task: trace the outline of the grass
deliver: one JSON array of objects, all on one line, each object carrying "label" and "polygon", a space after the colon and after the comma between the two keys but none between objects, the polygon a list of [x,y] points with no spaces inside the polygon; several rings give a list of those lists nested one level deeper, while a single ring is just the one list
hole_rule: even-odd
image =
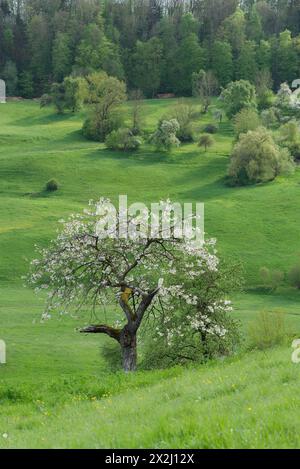
[{"label": "grass", "polygon": [[[167,197],[180,202],[204,202],[206,209],[206,229],[208,236],[216,237],[221,255],[242,260],[245,270],[247,293],[235,297],[235,317],[240,318],[244,332],[256,313],[263,309],[285,311],[291,336],[300,337],[299,292],[285,286],[271,294],[259,288],[258,272],[261,266],[287,271],[299,252],[300,184],[300,169],[290,178],[280,178],[269,184],[243,188],[228,188],[224,182],[233,136],[229,122],[224,122],[215,138],[217,143],[205,153],[194,144],[188,144],[169,154],[156,154],[148,144],[135,154],[116,153],[106,150],[103,145],[86,140],[79,134],[84,114],[56,116],[51,109],[40,109],[36,102],[24,101],[0,106],[0,335],[6,340],[8,348],[8,364],[0,368],[0,448],[62,447],[74,448],[125,447],[193,447],[198,448],[299,447],[298,401],[299,371],[291,362],[289,345],[258,352],[241,352],[237,357],[189,369],[176,368],[164,371],[140,372],[132,376],[108,373],[100,354],[100,346],[105,338],[80,336],[76,331],[84,319],[56,318],[46,324],[39,323],[43,302],[21,284],[21,276],[27,272],[29,260],[34,257],[34,244],[46,245],[55,233],[58,220],[75,211],[81,211],[90,199],[106,196],[116,202],[120,194],[128,194],[129,201],[154,202]],[[159,119],[175,102],[153,100],[145,103],[144,120],[148,132],[154,129]],[[54,177],[61,187],[54,194],[44,191],[46,182]],[[197,122],[197,128],[212,120],[210,115]]]}]

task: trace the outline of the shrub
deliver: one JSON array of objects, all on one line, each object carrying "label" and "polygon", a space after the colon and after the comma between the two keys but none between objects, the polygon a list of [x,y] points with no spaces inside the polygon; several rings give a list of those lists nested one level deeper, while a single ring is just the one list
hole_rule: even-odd
[{"label": "shrub", "polygon": [[[149,317],[142,330],[143,359],[142,364],[145,368],[166,367],[195,362],[204,362],[212,358],[229,355],[234,352],[240,343],[239,323],[232,318],[232,303],[224,298],[225,291],[229,294],[234,291],[239,291],[242,287],[243,282],[241,266],[221,261],[218,272],[211,272],[208,285],[206,281],[193,283],[194,290],[200,297],[205,298],[209,289],[214,298],[214,307],[207,308],[205,302],[194,311],[192,305],[185,306],[182,302],[179,308],[172,303],[164,313],[153,318]],[[181,277],[177,271],[178,283]]]},{"label": "shrub", "polygon": [[278,126],[279,124],[279,117],[276,108],[272,107],[269,109],[263,110],[261,113],[261,119],[262,125],[266,127],[267,128],[271,129]]},{"label": "shrub", "polygon": [[234,128],[235,134],[238,138],[240,134],[245,133],[246,133],[251,130],[256,130],[260,125],[260,119],[258,114],[256,110],[249,108],[251,109],[244,108],[235,116],[234,121]]},{"label": "shrub", "polygon": [[280,134],[279,141],[283,146],[287,147],[295,159],[300,158],[300,135],[299,126],[298,121],[292,120],[284,124],[280,129]]},{"label": "shrub", "polygon": [[54,179],[52,179],[48,181],[46,185],[46,191],[49,192],[54,192],[58,190],[59,189],[59,185],[57,181]]},{"label": "shrub", "polygon": [[280,312],[275,312],[261,311],[257,316],[248,326],[248,336],[249,344],[250,348],[253,348],[263,350],[283,343],[287,335],[285,317],[284,313]]},{"label": "shrub", "polygon": [[219,128],[216,124],[210,123],[206,125],[203,129],[204,132],[210,134],[216,134],[218,132]]},{"label": "shrub", "polygon": [[[215,318],[221,328],[224,328],[228,331],[225,337],[219,337],[208,334],[197,335],[192,333],[188,328],[184,329],[184,325],[180,330],[180,334],[172,339],[172,344],[168,343],[166,336],[148,335],[145,339],[143,347],[143,357],[141,366],[145,369],[166,368],[178,365],[184,365],[195,362],[202,363],[214,358],[222,357],[231,355],[237,348],[240,342],[239,323],[229,317]],[[176,318],[179,323],[185,319]]]},{"label": "shrub", "polygon": [[203,134],[200,138],[198,145],[198,146],[203,147],[205,148],[205,152],[206,152],[208,148],[212,147],[215,142],[215,141],[211,135],[209,134]]},{"label": "shrub", "polygon": [[192,142],[194,141],[194,137],[192,124],[191,123],[183,127],[180,126],[179,130],[176,135],[179,140],[183,143]]},{"label": "shrub", "polygon": [[180,127],[176,134],[177,138],[182,142],[191,142],[194,140],[193,131],[192,120],[193,122],[194,111],[192,106],[183,102],[176,105],[172,110],[170,120],[175,119],[178,123]]},{"label": "shrub", "polygon": [[121,127],[122,123],[121,117],[115,113],[111,113],[108,118],[102,118],[102,114],[96,106],[84,123],[82,131],[84,136],[89,139],[101,142],[104,142],[106,138],[112,131],[116,130]]},{"label": "shrub", "polygon": [[281,270],[277,270],[269,271],[271,270],[265,267],[260,268],[260,276],[263,282],[264,287],[268,288],[273,291],[274,291],[280,286],[284,279],[284,274]]},{"label": "shrub", "polygon": [[245,80],[241,80],[239,81],[231,82],[222,92],[221,96],[227,116],[231,118],[244,108],[256,108],[257,105],[256,100],[256,91],[254,86],[249,81]]},{"label": "shrub", "polygon": [[156,132],[152,135],[150,140],[155,145],[157,150],[161,150],[170,151],[172,147],[177,147],[180,145],[180,141],[176,136],[180,128],[178,121],[175,119],[171,119],[170,121],[164,120],[159,121],[158,128]]},{"label": "shrub", "polygon": [[105,141],[107,148],[114,150],[131,151],[136,151],[141,146],[142,142],[141,138],[135,136],[131,130],[126,128],[119,128],[121,129],[115,130],[108,135]]},{"label": "shrub", "polygon": [[287,174],[293,172],[295,166],[291,156],[287,149],[283,149],[276,145],[270,132],[266,129],[262,127],[254,131],[250,131],[246,134],[242,134],[238,142],[234,147],[229,168],[228,173],[233,183],[243,185],[269,181],[275,179],[277,175],[286,173]]},{"label": "shrub", "polygon": [[296,288],[299,289],[300,289],[300,261],[299,259],[298,263],[291,268],[288,274],[288,278],[291,285]]},{"label": "shrub", "polygon": [[40,107],[43,108],[52,104],[53,100],[51,95],[47,94],[43,94],[40,99]]}]

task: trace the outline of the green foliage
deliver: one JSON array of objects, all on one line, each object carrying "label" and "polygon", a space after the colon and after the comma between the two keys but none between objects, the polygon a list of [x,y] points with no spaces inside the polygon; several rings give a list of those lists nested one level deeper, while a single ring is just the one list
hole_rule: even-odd
[{"label": "green foliage", "polygon": [[[181,305],[181,309],[170,314],[166,311],[152,321],[150,317],[142,330],[143,364],[144,368],[159,368],[194,362],[204,362],[211,359],[232,354],[240,342],[240,323],[231,317],[231,302],[225,300],[224,293],[229,294],[233,291],[239,291],[242,284],[241,271],[239,265],[231,263],[225,266],[222,262],[219,272],[211,273],[207,279],[203,279],[192,284],[190,288],[201,292],[200,296],[203,300],[203,305],[214,298],[214,305],[227,304],[226,308],[222,310],[217,307],[212,315],[208,320],[210,326],[217,325],[219,333],[213,334],[200,328],[195,330],[191,325],[195,319],[187,306]],[[180,280],[186,282],[186,278]]]},{"label": "green foliage", "polygon": [[285,317],[284,313],[277,311],[278,312],[261,311],[254,320],[250,322],[248,329],[248,343],[250,348],[254,349],[265,350],[272,347],[277,346],[284,343],[287,337],[287,333]]},{"label": "green foliage", "polygon": [[233,61],[233,57],[231,45],[228,42],[216,40],[213,45],[211,53],[212,70],[217,79],[220,86],[225,87],[232,81],[234,68]]},{"label": "green foliage", "polygon": [[105,143],[107,147],[112,150],[130,151],[134,151],[138,150],[142,143],[142,141],[140,137],[134,135],[130,129],[125,128],[121,128],[113,131],[106,137]]},{"label": "green foliage", "polygon": [[282,83],[286,81],[291,83],[293,80],[298,78],[298,65],[297,67],[298,56],[296,48],[294,45],[291,35],[291,31],[287,30],[281,32],[277,41],[277,65],[276,82]]},{"label": "green foliage", "polygon": [[123,82],[114,77],[110,77],[104,72],[90,74],[87,78],[89,92],[89,102],[96,103],[90,114],[84,122],[82,131],[84,136],[89,139],[104,142],[106,138],[113,130],[117,130],[121,125],[121,116],[117,113],[116,108],[126,100],[126,86]]},{"label": "green foliage", "polygon": [[164,120],[159,121],[157,130],[151,137],[151,141],[155,146],[157,150],[170,151],[172,147],[178,147],[180,144],[180,142],[176,136],[180,129],[179,123],[176,119],[172,119],[168,121]]},{"label": "green foliage", "polygon": [[235,134],[238,138],[242,133],[246,133],[251,130],[256,130],[261,124],[260,118],[256,110],[255,109],[247,108],[243,108],[234,118],[234,128]]},{"label": "green foliage", "polygon": [[300,261],[298,261],[290,270],[288,273],[288,279],[291,285],[296,288],[299,289],[300,289]]},{"label": "green foliage", "polygon": [[204,147],[206,153],[207,149],[213,146],[215,142],[214,138],[209,134],[204,134],[200,137],[199,144],[198,142],[199,147]]},{"label": "green foliage", "polygon": [[71,77],[66,77],[63,82],[64,86],[65,94],[65,108],[70,109],[73,113],[79,111],[82,106],[88,95],[88,90],[87,83],[85,79],[79,77],[75,78]]},{"label": "green foliage", "polygon": [[296,120],[292,120],[284,124],[280,129],[279,143],[288,148],[292,155],[296,159],[300,159],[300,135],[299,124]]},{"label": "green foliage", "polygon": [[97,104],[86,119],[83,125],[82,130],[83,135],[88,139],[100,142],[105,142],[106,137],[115,130],[119,129],[122,125],[122,119],[120,115],[115,111],[110,112],[109,116],[103,118],[102,107]]},{"label": "green foliage", "polygon": [[134,90],[130,93],[129,100],[130,98],[132,123],[131,130],[134,135],[139,135],[142,133],[143,117],[142,113],[143,107],[143,102],[144,98],[143,93],[139,90]]},{"label": "green foliage", "polygon": [[70,74],[71,70],[72,55],[71,50],[70,36],[67,34],[62,32],[58,32],[53,42],[52,55],[52,59],[53,75],[54,81],[58,82],[62,82],[66,76]]},{"label": "green foliage", "polygon": [[282,283],[284,279],[284,274],[282,271],[278,270],[271,270],[266,267],[262,267],[260,270],[260,276],[263,283],[263,286],[271,290],[272,291],[276,291],[277,289]]},{"label": "green foliage", "polygon": [[268,69],[264,69],[257,72],[255,78],[255,83],[257,98],[258,108],[261,110],[270,108],[273,104],[274,100],[274,94],[272,88],[273,83],[271,74]]},{"label": "green foliage", "polygon": [[[173,1],[167,8],[157,0],[133,2],[133,0],[87,1],[51,2],[51,7],[43,0],[27,0],[20,5],[7,0],[1,10],[0,25],[1,36],[0,66],[2,77],[8,64],[15,64],[14,77],[27,72],[32,76],[32,91],[20,85],[15,88],[23,97],[40,96],[49,91],[49,84],[53,81],[60,83],[72,73],[80,77],[99,70],[126,82],[128,89],[140,88],[148,98],[159,93],[175,93],[182,96],[192,95],[191,81],[193,72],[198,73],[200,69],[212,70],[220,85],[224,87],[234,79],[244,79],[254,82],[256,73],[267,71],[272,73],[272,79],[276,87],[285,80],[290,84],[299,74],[299,6],[297,1],[281,0],[279,8],[276,2],[224,0],[214,0],[213,8],[207,0],[188,2]],[[268,92],[258,106],[268,104],[272,96]],[[7,86],[14,88],[14,80]]]},{"label": "green foliage", "polygon": [[[63,83],[53,83],[51,87],[51,92],[52,102],[54,105],[58,114],[63,114],[66,106],[65,97],[65,87]],[[41,101],[43,104],[45,101],[44,97]]]},{"label": "green foliage", "polygon": [[218,85],[217,80],[212,71],[207,71],[201,70],[197,73],[193,72],[192,79],[192,83],[193,95],[199,98],[202,105],[204,113],[207,113],[213,97],[217,93]]},{"label": "green foliage", "polygon": [[197,35],[193,33],[191,33],[182,40],[178,50],[176,71],[177,79],[174,91],[179,94],[184,96],[188,96],[192,94],[192,81],[193,73],[195,73],[202,69],[204,64],[204,53],[203,49],[199,43]]},{"label": "green foliage", "polygon": [[3,68],[2,78],[5,80],[6,84],[6,92],[7,96],[15,96],[16,94],[18,82],[18,74],[16,65],[13,61],[9,60],[8,60],[5,65],[4,70]]},{"label": "green foliage", "polygon": [[178,122],[180,127],[176,135],[177,137],[182,143],[187,142],[192,142],[194,139],[193,125],[194,111],[193,107],[189,104],[183,102],[179,102],[170,112],[170,119],[174,119]]},{"label": "green foliage", "polygon": [[161,69],[163,56],[162,55],[162,44],[159,38],[152,38],[146,42],[137,41],[136,48],[132,58],[132,77],[131,79],[134,87],[141,90],[146,97],[153,97],[158,90],[161,82]]},{"label": "green foliage", "polygon": [[43,94],[40,99],[40,107],[43,108],[49,106],[53,103],[53,99],[51,95],[49,94]]},{"label": "green foliage", "polygon": [[18,89],[21,96],[28,99],[32,98],[34,95],[34,86],[32,73],[29,71],[25,71],[21,73],[20,73],[18,81]]},{"label": "green foliage", "polygon": [[224,89],[221,95],[221,99],[225,108],[226,113],[229,118],[231,118],[244,108],[256,108],[256,94],[255,87],[249,81],[245,80],[239,80],[241,81],[232,82]]},{"label": "green foliage", "polygon": [[98,70],[102,70],[119,79],[123,79],[124,75],[124,72],[119,52],[117,45],[112,43],[106,36],[104,30],[102,21],[97,22],[91,22],[84,27],[82,38],[77,47],[76,65],[79,70],[82,70],[86,73],[90,73]]},{"label": "green foliage", "polygon": [[261,113],[261,121],[264,127],[271,129],[276,128],[279,124],[279,118],[277,110],[275,107],[271,107],[271,108],[263,110]]},{"label": "green foliage", "polygon": [[234,148],[231,156],[231,160],[228,173],[233,183],[244,185],[270,181],[276,178],[280,174],[288,174],[294,171],[294,164],[291,156],[288,150],[280,148],[274,141],[271,133],[264,128],[259,128],[254,131],[250,131],[246,134],[241,134],[239,141]]},{"label": "green foliage", "polygon": [[257,73],[256,50],[256,46],[255,42],[251,41],[245,41],[242,45],[238,58],[236,62],[236,79],[241,80],[248,80],[254,84]]},{"label": "green foliage", "polygon": [[246,23],[245,14],[243,10],[238,7],[232,15],[226,17],[222,25],[221,31],[223,38],[227,40],[230,44],[235,55],[240,51],[244,43],[246,34]]},{"label": "green foliage", "polygon": [[47,192],[54,192],[58,190],[59,189],[59,185],[57,181],[55,179],[51,179],[46,183],[46,187],[45,188]]}]

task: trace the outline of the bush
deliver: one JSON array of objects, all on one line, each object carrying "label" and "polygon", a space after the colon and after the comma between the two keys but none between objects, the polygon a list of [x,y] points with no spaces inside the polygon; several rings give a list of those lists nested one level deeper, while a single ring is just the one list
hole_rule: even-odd
[{"label": "bush", "polygon": [[280,133],[279,142],[284,146],[289,149],[289,150],[295,159],[300,159],[300,133],[298,121],[292,120],[284,124],[280,129]]},{"label": "bush", "polygon": [[262,125],[269,129],[271,129],[277,127],[279,124],[279,117],[276,108],[272,107],[269,109],[263,110],[261,113],[261,119]]},{"label": "bush", "polygon": [[208,148],[212,147],[215,142],[215,141],[211,135],[209,134],[203,134],[200,138],[198,145],[200,147],[204,147],[206,152]]},{"label": "bush", "polygon": [[285,317],[284,313],[280,312],[273,312],[261,311],[257,316],[248,326],[248,334],[249,344],[250,348],[258,349],[262,350],[278,345],[282,344],[285,340],[287,336]]},{"label": "bush", "polygon": [[180,142],[176,135],[180,129],[179,122],[175,119],[171,119],[170,121],[164,120],[159,121],[157,130],[151,137],[150,141],[155,145],[157,150],[161,150],[170,151],[172,147],[178,147],[180,144]]},{"label": "bush", "polygon": [[[232,318],[232,303],[224,298],[224,292],[241,291],[243,282],[241,266],[222,261],[218,272],[211,272],[208,284],[205,280],[193,283],[193,288],[202,298],[206,298],[208,290],[214,299],[214,307],[209,307],[205,301],[195,309],[192,305],[181,305],[180,309],[170,303],[164,313],[154,318],[150,317],[141,330],[142,336],[143,354],[142,365],[146,368],[160,368],[196,362],[205,362],[212,358],[230,355],[236,350],[240,343],[239,323]],[[178,283],[181,278],[178,272]]]},{"label": "bush", "polygon": [[194,117],[194,110],[192,106],[183,102],[179,102],[172,110],[170,114],[170,117],[165,120],[170,120],[175,119],[178,123],[180,127],[176,134],[177,138],[182,142],[190,142],[194,141],[193,130],[192,122]]},{"label": "bush", "polygon": [[54,179],[52,179],[48,181],[46,185],[46,191],[49,192],[54,192],[58,190],[59,189],[59,185],[57,181]]},{"label": "bush", "polygon": [[284,273],[281,271],[277,270],[269,271],[271,270],[265,267],[260,268],[260,276],[263,282],[264,287],[268,288],[273,291],[274,291],[280,286],[284,279]]},{"label": "bush", "polygon": [[239,141],[234,147],[231,158],[228,174],[234,184],[244,185],[270,181],[274,179],[280,174],[288,174],[294,171],[295,166],[291,156],[287,149],[283,149],[276,145],[270,132],[266,129],[262,127],[254,131],[250,131],[246,134],[241,134]]},{"label": "bush", "polygon": [[168,338],[164,335],[158,336],[154,333],[152,336],[149,332],[144,336],[142,367],[146,369],[161,368],[166,368],[178,365],[184,365],[195,362],[202,363],[214,358],[222,357],[231,355],[236,349],[240,342],[239,324],[228,316],[221,316],[216,315],[214,319],[220,328],[225,328],[227,331],[226,336],[220,337],[207,333],[197,334],[193,334],[189,328],[184,326],[185,319],[183,315],[178,314],[175,319],[180,327],[180,335],[172,337],[172,343],[168,343]]},{"label": "bush", "polygon": [[254,109],[250,109],[244,108],[235,116],[234,121],[234,128],[235,134],[238,138],[240,134],[245,133],[246,133],[251,130],[256,130],[260,125],[260,119],[258,114],[256,110]]},{"label": "bush", "polygon": [[298,261],[298,263],[292,267],[288,274],[288,278],[291,285],[292,286],[298,289],[300,289],[300,261]]},{"label": "bush", "polygon": [[84,122],[82,131],[84,136],[89,139],[100,142],[105,142],[106,137],[113,131],[121,127],[122,123],[120,116],[113,112],[107,119],[102,119],[101,114],[96,107],[89,117]]},{"label": "bush", "polygon": [[131,151],[136,151],[141,146],[142,142],[141,138],[135,136],[131,130],[126,128],[119,128],[121,129],[115,130],[108,135],[105,141],[107,148],[114,150]]},{"label": "bush", "polygon": [[47,94],[43,94],[40,99],[40,107],[43,108],[52,104],[53,100],[51,95]]},{"label": "bush", "polygon": [[203,129],[204,132],[210,134],[216,134],[218,132],[219,128],[216,124],[215,124],[210,123],[206,125]]},{"label": "bush", "polygon": [[245,80],[239,80],[241,81],[230,82],[227,86],[221,93],[221,98],[227,115],[230,119],[234,116],[244,108],[256,108],[257,104],[256,99],[256,91],[254,86],[249,81]]}]

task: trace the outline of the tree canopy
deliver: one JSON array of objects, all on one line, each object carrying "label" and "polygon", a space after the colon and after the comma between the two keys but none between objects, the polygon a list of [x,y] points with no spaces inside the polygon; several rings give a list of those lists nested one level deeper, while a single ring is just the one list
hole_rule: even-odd
[{"label": "tree canopy", "polygon": [[160,93],[192,94],[192,75],[202,70],[211,70],[221,86],[225,87],[233,80],[243,79],[254,83],[257,72],[263,70],[270,73],[275,90],[283,82],[290,82],[300,76],[300,24],[298,20],[300,11],[299,2],[280,0],[280,9],[273,0],[256,1],[218,0],[211,2],[204,0],[183,1],[159,0],[89,0],[76,0],[46,2],[42,0],[3,0],[0,4],[0,76],[7,81],[8,94],[26,97],[40,96],[48,92],[52,82],[62,82],[68,75],[82,76],[101,70],[125,82],[129,90],[139,88],[147,98]]}]

